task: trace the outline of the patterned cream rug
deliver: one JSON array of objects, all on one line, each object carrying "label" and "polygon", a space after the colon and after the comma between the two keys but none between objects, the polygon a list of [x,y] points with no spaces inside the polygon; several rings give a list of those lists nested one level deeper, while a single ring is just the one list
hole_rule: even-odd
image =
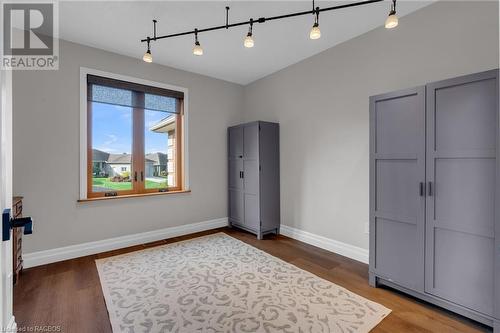
[{"label": "patterned cream rug", "polygon": [[389,314],[391,310],[281,260],[223,233],[207,236],[98,260],[96,262],[112,327],[114,333],[166,332],[368,332]]}]

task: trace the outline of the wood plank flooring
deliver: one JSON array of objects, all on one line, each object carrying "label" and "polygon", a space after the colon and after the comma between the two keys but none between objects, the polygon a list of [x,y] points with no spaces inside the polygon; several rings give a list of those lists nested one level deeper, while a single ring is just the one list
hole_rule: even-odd
[{"label": "wood plank flooring", "polygon": [[368,285],[368,266],[358,262],[283,236],[266,236],[264,240],[258,241],[254,235],[234,229],[223,228],[136,246],[128,248],[51,264],[24,270],[20,279],[14,289],[14,312],[18,327],[26,330],[30,328],[48,326],[67,333],[85,333],[112,332],[94,260],[98,258],[106,257],[222,231],[230,235],[299,267],[392,309],[392,313],[371,332],[440,332],[491,332],[491,329],[442,309],[420,301],[390,289],[382,288],[373,288]]}]

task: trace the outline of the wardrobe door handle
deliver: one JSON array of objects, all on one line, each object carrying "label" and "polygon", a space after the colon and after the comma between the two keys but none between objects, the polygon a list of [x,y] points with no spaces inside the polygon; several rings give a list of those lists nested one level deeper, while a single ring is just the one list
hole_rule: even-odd
[{"label": "wardrobe door handle", "polygon": [[433,194],[432,182],[430,180],[428,183],[428,196],[432,196]]},{"label": "wardrobe door handle", "polygon": [[419,185],[419,192],[420,196],[424,196],[425,195],[424,186],[424,182],[420,182]]}]

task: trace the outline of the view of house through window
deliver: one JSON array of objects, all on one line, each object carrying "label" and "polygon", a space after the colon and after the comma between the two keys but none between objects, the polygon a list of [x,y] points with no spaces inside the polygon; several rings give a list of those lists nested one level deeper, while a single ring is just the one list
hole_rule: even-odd
[{"label": "view of house through window", "polygon": [[131,175],[132,129],[132,108],[96,102],[92,102],[92,188],[93,192],[104,192],[118,190],[132,190]]},{"label": "view of house through window", "polygon": [[88,187],[88,197],[95,197],[113,195],[155,192],[180,189],[180,140],[180,126],[182,119],[182,93],[102,78],[88,75],[89,146],[92,156],[88,169],[90,183]]},{"label": "view of house through window", "polygon": [[[145,110],[145,145],[146,149],[145,154],[145,160],[146,180],[150,180],[145,183],[147,189],[158,188],[165,188],[169,186],[175,185],[174,169],[172,166],[175,157],[173,153],[174,150],[172,145],[175,141],[175,123],[176,117],[164,112]],[[169,169],[169,163],[172,168]]]}]

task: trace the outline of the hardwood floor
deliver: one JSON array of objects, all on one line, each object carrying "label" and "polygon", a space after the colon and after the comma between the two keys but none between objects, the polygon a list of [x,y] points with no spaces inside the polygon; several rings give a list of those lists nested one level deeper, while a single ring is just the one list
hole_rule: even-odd
[{"label": "hardwood floor", "polygon": [[449,312],[389,289],[381,288],[373,288],[368,285],[368,266],[358,262],[283,236],[266,236],[264,240],[258,241],[255,236],[235,229],[223,228],[165,240],[42,266],[24,270],[18,283],[14,289],[14,312],[19,329],[47,326],[60,332],[81,333],[112,332],[94,260],[98,258],[106,257],[222,231],[247,243],[343,287],[392,309],[392,313],[371,332],[489,332],[489,328]]}]

